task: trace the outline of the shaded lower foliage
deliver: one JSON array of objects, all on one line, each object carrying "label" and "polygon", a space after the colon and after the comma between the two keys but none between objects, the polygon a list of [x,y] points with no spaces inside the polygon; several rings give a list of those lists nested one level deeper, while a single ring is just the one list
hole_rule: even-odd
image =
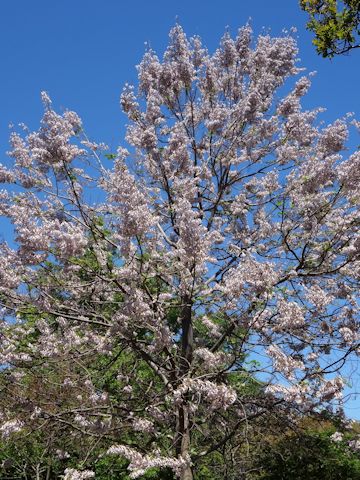
[{"label": "shaded lower foliage", "polygon": [[353,436],[355,432],[344,434],[344,441],[335,442],[330,438],[335,429],[331,428],[321,431],[310,430],[288,433],[273,439],[273,442],[263,442],[262,451],[256,461],[259,471],[253,478],[265,480],[297,480],[301,479],[312,480],[360,480],[360,455],[348,447],[347,440]]},{"label": "shaded lower foliage", "polygon": [[[277,421],[275,416],[270,414],[263,417],[247,431],[239,429],[239,436],[244,436],[243,444],[237,439],[222,446],[212,453],[197,461],[194,466],[194,479],[199,480],[272,480],[360,480],[360,454],[350,447],[351,441],[359,437],[360,427],[357,423],[346,429],[337,418],[324,419],[309,416],[298,419],[289,427]],[[65,468],[88,469],[94,470],[96,480],[130,480],[127,461],[122,458],[100,455],[109,440],[74,437],[72,442],[65,429],[47,435],[43,432],[29,432],[26,437],[14,436],[10,442],[0,443],[0,480],[16,479],[21,480],[49,480],[63,478]],[[141,478],[145,480],[175,480],[174,473],[170,470],[153,468],[148,470]],[[341,432],[342,440],[336,442],[331,438],[335,431]],[[212,427],[208,424],[209,443],[212,442]]]}]

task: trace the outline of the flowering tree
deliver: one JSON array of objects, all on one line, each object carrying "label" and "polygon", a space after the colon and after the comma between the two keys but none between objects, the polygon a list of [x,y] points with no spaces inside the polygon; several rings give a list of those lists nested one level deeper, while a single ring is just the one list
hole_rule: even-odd
[{"label": "flowering tree", "polygon": [[[359,192],[360,153],[342,155],[350,123],[360,126],[349,117],[322,128],[315,121],[320,110],[304,111],[299,103],[311,84],[308,77],[300,78],[280,101],[276,94],[287,78],[298,74],[296,42],[289,34],[277,39],[261,35],[253,47],[250,26],[242,27],[234,40],[226,33],[214,55],[208,53],[197,36],[188,40],[180,26],[174,26],[162,62],[150,49],[138,67],[138,89],[126,84],[120,103],[129,120],[126,140],[129,149],[119,148],[117,154],[104,153],[104,146],[89,142],[82,129],[81,121],[74,112],[55,113],[47,93],[42,95],[45,111],[39,131],[11,134],[11,167],[0,166],[0,180],[8,185],[1,193],[0,213],[13,223],[14,241],[1,244],[0,270],[1,330],[0,356],[6,379],[3,387],[12,397],[1,405],[0,430],[4,438],[38,429],[54,430],[61,426],[72,438],[87,437],[104,446],[104,454],[126,458],[133,479],[153,469],[191,480],[202,459],[225,448],[236,439],[244,441],[246,428],[270,409],[286,418],[292,410],[310,411],[340,400],[343,382],[339,372],[346,359],[359,352],[357,292],[360,277]],[[66,469],[66,480],[94,477],[93,471]],[[258,378],[258,388],[248,388]]]}]

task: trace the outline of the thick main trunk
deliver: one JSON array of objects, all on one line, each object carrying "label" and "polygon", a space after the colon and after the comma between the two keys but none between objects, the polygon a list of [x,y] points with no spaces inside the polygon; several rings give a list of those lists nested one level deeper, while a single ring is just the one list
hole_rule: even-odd
[{"label": "thick main trunk", "polygon": [[193,475],[192,470],[190,466],[188,466],[182,473],[180,479],[181,480],[193,480]]},{"label": "thick main trunk", "polygon": [[[189,410],[187,405],[182,407],[182,423],[183,431],[181,435],[180,453],[183,458],[189,457],[190,445],[191,438],[190,435],[190,425]],[[181,474],[181,480],[193,480],[193,475],[192,470],[189,465]]]},{"label": "thick main trunk", "polygon": [[192,361],[193,349],[193,336],[192,313],[192,305],[191,300],[188,296],[183,299],[182,313],[181,317],[182,333],[182,350],[180,370],[180,376],[183,377],[185,376],[189,369]]},{"label": "thick main trunk", "polygon": [[[182,302],[183,303],[181,320],[182,328],[182,352],[179,371],[179,379],[183,379],[187,374],[191,365],[193,352],[193,337],[192,314],[191,298],[185,297]],[[184,403],[179,406],[177,414],[176,450],[178,455],[180,455],[185,458],[189,458],[190,446],[191,442],[190,429],[191,423],[189,409],[186,399],[184,399]],[[189,465],[182,473],[181,480],[193,480],[193,475],[191,467]]]}]

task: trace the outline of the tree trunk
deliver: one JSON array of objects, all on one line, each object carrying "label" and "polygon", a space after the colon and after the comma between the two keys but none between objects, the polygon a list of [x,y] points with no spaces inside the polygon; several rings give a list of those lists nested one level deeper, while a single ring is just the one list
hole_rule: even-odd
[{"label": "tree trunk", "polygon": [[[190,425],[189,410],[187,404],[183,409],[183,424],[184,430],[182,434],[181,443],[181,456],[187,458],[185,457],[189,457],[190,443],[191,439],[190,434]],[[182,473],[181,480],[193,480],[193,475],[191,466],[188,466]]]},{"label": "tree trunk", "polygon": [[180,479],[181,480],[193,480],[193,475],[192,470],[190,466],[188,466],[182,473]]},{"label": "tree trunk", "polygon": [[[181,322],[182,326],[182,352],[179,371],[179,380],[181,381],[187,374],[191,365],[193,350],[193,337],[192,314],[192,306],[190,297],[186,297],[181,300],[183,305],[182,310]],[[190,431],[191,423],[189,409],[186,399],[185,398],[183,404],[179,406],[177,418],[176,446],[177,454],[185,458],[189,456],[191,440]],[[191,467],[189,465],[182,473],[181,480],[193,480],[193,475]]]}]

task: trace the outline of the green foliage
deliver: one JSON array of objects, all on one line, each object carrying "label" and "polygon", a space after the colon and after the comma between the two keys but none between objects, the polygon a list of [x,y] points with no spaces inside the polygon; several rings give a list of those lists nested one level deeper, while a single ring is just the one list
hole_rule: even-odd
[{"label": "green foliage", "polygon": [[[309,14],[309,20],[306,27],[316,35],[313,41],[318,53],[325,57],[332,57],[336,55],[345,53],[354,48],[360,47],[360,0],[344,0],[340,2],[336,0],[300,0],[300,7]],[[342,9],[338,6],[342,3]]]},{"label": "green foliage", "polygon": [[[14,436],[10,441],[0,442],[0,479],[17,479],[21,480],[37,478],[41,479],[52,478],[60,478],[64,471],[65,466],[68,462],[62,460],[52,452],[52,454],[47,450],[49,443],[49,438],[42,432],[30,432],[26,437]],[[73,445],[72,453],[76,458],[77,445]]]},{"label": "green foliage", "polygon": [[[128,463],[123,457],[101,456],[98,449],[93,450],[85,465],[82,460],[83,452],[89,444],[80,442],[72,442],[70,445],[60,433],[57,439],[51,438],[43,432],[30,432],[25,439],[19,436],[5,443],[0,443],[0,479],[28,480],[37,478],[41,480],[58,479],[63,478],[65,468],[88,469],[94,470],[97,480],[130,480],[129,473],[127,469]],[[175,480],[172,470],[152,468],[141,478],[145,480]],[[71,454],[69,458],[60,458],[56,450],[66,451]]]},{"label": "green foliage", "polygon": [[333,427],[324,431],[315,431],[311,429],[304,432],[286,434],[275,438],[273,443],[265,444],[257,462],[260,473],[253,478],[264,480],[297,480],[301,479],[312,480],[324,479],[329,480],[360,480],[360,454],[351,451],[345,442],[335,442],[331,440],[330,435],[335,432]]},{"label": "green foliage", "polygon": [[[131,480],[127,468],[128,462],[122,458],[108,456],[104,456],[97,461],[94,465],[90,467],[95,473],[95,478],[98,480]],[[175,480],[174,473],[168,469],[163,469],[151,468],[141,478],[144,480]]]},{"label": "green foliage", "polygon": [[116,159],[116,154],[112,153],[109,153],[104,155],[108,160],[112,160]]}]

